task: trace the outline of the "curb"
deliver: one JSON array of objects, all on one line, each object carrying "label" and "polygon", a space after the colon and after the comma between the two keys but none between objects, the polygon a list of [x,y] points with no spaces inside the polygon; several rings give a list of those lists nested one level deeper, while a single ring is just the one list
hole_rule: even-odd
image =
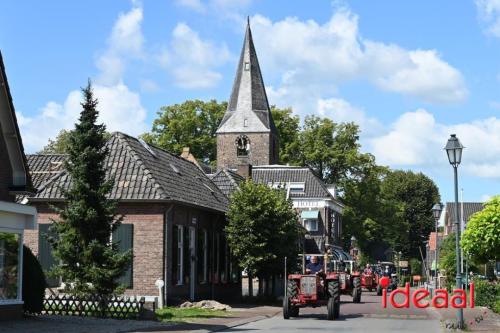
[{"label": "curb", "polygon": [[216,325],[215,324],[213,329],[195,330],[189,332],[192,333],[209,333],[216,332],[243,325],[253,322],[255,322],[266,319],[276,316],[277,313],[275,313],[271,315],[261,315],[247,318],[239,320],[226,324],[222,327]]}]

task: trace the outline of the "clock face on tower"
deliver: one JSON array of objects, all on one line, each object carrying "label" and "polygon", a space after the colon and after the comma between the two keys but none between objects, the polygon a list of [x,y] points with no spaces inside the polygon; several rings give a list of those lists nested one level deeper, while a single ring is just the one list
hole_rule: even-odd
[{"label": "clock face on tower", "polygon": [[246,157],[249,155],[250,149],[250,142],[247,136],[245,135],[240,135],[236,140],[235,144],[236,146],[237,152],[237,156],[240,157]]}]

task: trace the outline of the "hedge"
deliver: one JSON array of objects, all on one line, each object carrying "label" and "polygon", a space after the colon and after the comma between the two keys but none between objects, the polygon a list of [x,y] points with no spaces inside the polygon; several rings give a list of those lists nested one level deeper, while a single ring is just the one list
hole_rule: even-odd
[{"label": "hedge", "polygon": [[40,313],[43,309],[43,301],[45,293],[46,283],[45,275],[39,262],[29,248],[23,245],[23,275],[22,296],[24,303],[23,308],[25,313],[30,314],[35,314]]}]

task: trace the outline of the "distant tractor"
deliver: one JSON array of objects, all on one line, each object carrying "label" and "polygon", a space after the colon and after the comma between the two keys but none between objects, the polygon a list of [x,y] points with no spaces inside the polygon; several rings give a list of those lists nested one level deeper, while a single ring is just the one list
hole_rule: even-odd
[{"label": "distant tractor", "polygon": [[377,286],[377,295],[381,297],[383,289],[387,289],[388,292],[397,289],[398,281],[396,270],[394,263],[390,262],[381,262],[376,265],[375,275],[375,279]]},{"label": "distant tractor", "polygon": [[330,259],[331,255],[323,255],[322,271],[317,273],[308,273],[306,270],[305,260],[306,256],[318,256],[314,254],[310,255],[303,254],[302,257],[302,274],[291,274],[287,276],[287,280],[285,294],[283,301],[283,318],[288,319],[291,317],[298,317],[300,308],[305,307],[312,307],[327,306],[327,320],[334,320],[339,318],[340,310],[340,295],[341,291],[340,282],[340,274],[335,271],[331,270]]},{"label": "distant tractor", "polygon": [[358,269],[355,261],[349,260],[345,261],[339,260],[334,260],[330,262],[333,267],[333,271],[337,272],[339,276],[340,290],[341,294],[351,295],[353,298],[353,303],[360,303],[361,299],[362,290],[361,279],[361,275]]},{"label": "distant tractor", "polygon": [[372,290],[377,288],[377,283],[376,279],[375,274],[374,272],[368,273],[363,272],[361,275],[361,286],[371,292]]}]

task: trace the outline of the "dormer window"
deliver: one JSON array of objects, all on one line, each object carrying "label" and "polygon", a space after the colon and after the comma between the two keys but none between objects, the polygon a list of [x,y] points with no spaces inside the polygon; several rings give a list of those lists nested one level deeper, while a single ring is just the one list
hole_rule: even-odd
[{"label": "dormer window", "polygon": [[289,187],[290,193],[304,193],[305,187],[305,183],[290,183]]},{"label": "dormer window", "polygon": [[245,71],[249,71],[250,69],[250,63],[249,62],[245,62],[244,65],[244,69]]},{"label": "dormer window", "polygon": [[250,142],[247,136],[243,135],[240,135],[236,140],[235,145],[236,143],[237,152],[237,156],[240,157],[246,157],[249,155],[250,149]]}]

